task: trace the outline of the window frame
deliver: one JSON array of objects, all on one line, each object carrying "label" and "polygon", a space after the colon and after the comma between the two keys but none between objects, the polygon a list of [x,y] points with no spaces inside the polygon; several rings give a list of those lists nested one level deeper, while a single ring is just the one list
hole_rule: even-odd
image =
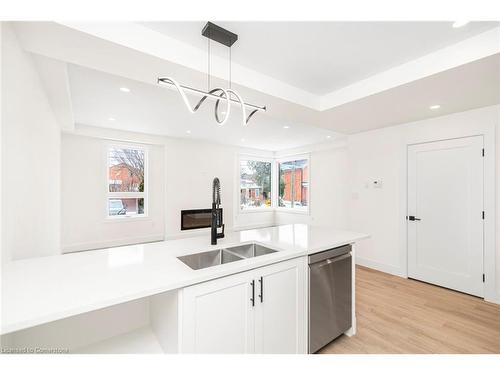
[{"label": "window frame", "polygon": [[[149,188],[149,150],[146,144],[128,142],[106,142],[104,149],[106,163],[105,174],[105,195],[104,216],[107,221],[113,221],[117,220],[122,221],[132,221],[146,219],[149,217],[149,196],[148,192]],[[142,150],[144,154],[144,192],[109,192],[109,170],[111,166],[110,163],[109,152],[111,148],[119,148],[123,149],[125,148],[137,150]],[[144,199],[144,213],[132,215],[109,215],[109,200],[114,198],[119,199],[135,198],[140,199],[140,198]]]},{"label": "window frame", "polygon": [[[236,202],[238,209],[238,214],[243,214],[261,212],[270,212],[274,211],[275,207],[274,184],[275,176],[275,171],[274,158],[258,156],[249,154],[245,154],[239,153],[237,159],[236,188],[237,186]],[[240,203],[241,195],[241,161],[249,161],[249,160],[253,161],[266,162],[271,164],[271,206],[267,206],[258,208],[242,208]]]},{"label": "window frame", "polygon": [[[277,192],[275,193],[276,199],[275,206],[275,210],[281,212],[285,212],[299,214],[310,215],[311,199],[311,160],[309,152],[304,154],[296,154],[278,158],[275,159],[276,169],[276,181],[274,187]],[[308,204],[306,209],[293,207],[289,208],[279,206],[279,167],[281,163],[293,161],[297,161],[298,160],[307,160],[307,165],[309,170],[309,174],[307,194],[307,200]]]}]

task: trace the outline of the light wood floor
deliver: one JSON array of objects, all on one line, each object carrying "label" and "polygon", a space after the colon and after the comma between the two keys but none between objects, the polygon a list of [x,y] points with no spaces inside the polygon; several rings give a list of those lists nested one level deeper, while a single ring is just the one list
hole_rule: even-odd
[{"label": "light wood floor", "polygon": [[358,266],[356,270],[356,302],[358,331],[354,337],[341,336],[320,351],[323,353],[500,353],[500,306],[482,301],[482,299],[417,281],[406,279]]}]

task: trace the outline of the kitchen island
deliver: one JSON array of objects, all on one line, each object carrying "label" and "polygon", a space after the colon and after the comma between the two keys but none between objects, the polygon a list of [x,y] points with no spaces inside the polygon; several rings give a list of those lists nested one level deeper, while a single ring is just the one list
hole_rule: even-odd
[{"label": "kitchen island", "polygon": [[[73,352],[177,352],[207,351],[199,348],[234,348],[236,352],[261,352],[255,335],[249,333],[250,327],[256,326],[264,311],[251,313],[247,306],[251,282],[283,270],[295,270],[276,278],[275,291],[270,287],[269,293],[283,296],[281,283],[294,282],[293,299],[298,311],[293,311],[296,343],[294,352],[307,352],[307,255],[356,242],[368,236],[364,234],[302,224],[292,224],[229,233],[215,245],[210,245],[208,236],[203,235],[181,239],[15,261],[4,265],[2,275],[2,347],[57,347]],[[219,319],[223,319],[226,311],[241,312],[245,317],[241,331],[246,337],[235,337],[240,345],[214,345],[210,340],[220,339],[201,332],[188,332],[193,325],[202,324],[194,314],[195,308],[205,308],[204,319],[218,312]],[[197,270],[193,270],[177,258],[181,256],[210,250],[228,248],[246,244],[258,244],[276,251],[272,253]],[[195,300],[203,288],[215,296],[210,288],[216,284],[235,295],[219,295],[213,299]],[[220,321],[205,322],[206,327],[219,327]],[[355,317],[353,308],[353,326],[350,331],[355,333]],[[268,314],[279,314],[284,312],[276,310]],[[228,315],[225,324],[235,316]],[[273,300],[266,300],[271,307]],[[276,308],[287,301],[281,301]],[[233,320],[233,326],[240,324]]]}]

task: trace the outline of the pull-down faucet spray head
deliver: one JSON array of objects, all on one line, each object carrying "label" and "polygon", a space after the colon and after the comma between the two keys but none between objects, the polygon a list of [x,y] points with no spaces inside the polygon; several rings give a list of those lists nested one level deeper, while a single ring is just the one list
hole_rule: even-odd
[{"label": "pull-down faucet spray head", "polygon": [[212,190],[213,201],[212,203],[216,204],[218,208],[221,203],[220,192],[220,182],[218,178],[216,176],[213,181],[213,186],[212,184],[213,192]]},{"label": "pull-down faucet spray head", "polygon": [[[213,202],[212,200],[211,221],[211,245],[217,245],[217,238],[224,238],[224,228],[222,212],[219,208],[220,203],[221,205],[220,190],[220,181],[216,176],[213,181],[212,188],[212,194]],[[220,233],[216,232],[218,227],[222,227],[222,232]]]}]

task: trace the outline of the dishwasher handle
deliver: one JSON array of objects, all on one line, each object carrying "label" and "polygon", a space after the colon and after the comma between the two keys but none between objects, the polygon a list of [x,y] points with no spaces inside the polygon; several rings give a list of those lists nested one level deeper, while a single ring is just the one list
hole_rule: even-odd
[{"label": "dishwasher handle", "polygon": [[312,264],[309,266],[312,267],[317,268],[321,268],[327,265],[329,265],[343,260],[351,257],[351,253],[349,253],[333,258],[329,258],[323,261]]},{"label": "dishwasher handle", "polygon": [[309,255],[308,259],[308,263],[311,265],[315,263],[317,263],[327,259],[331,259],[351,252],[353,246],[349,245],[345,245],[343,246],[327,250]]}]

